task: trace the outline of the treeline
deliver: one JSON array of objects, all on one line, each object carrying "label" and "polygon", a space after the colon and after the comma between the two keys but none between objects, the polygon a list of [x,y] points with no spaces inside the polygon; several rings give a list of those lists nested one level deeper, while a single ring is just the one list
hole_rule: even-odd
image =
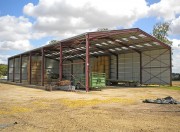
[{"label": "treeline", "polygon": [[7,65],[5,64],[0,64],[0,77],[5,76],[7,76]]},{"label": "treeline", "polygon": [[176,81],[179,80],[180,80],[180,73],[172,73],[172,80]]}]

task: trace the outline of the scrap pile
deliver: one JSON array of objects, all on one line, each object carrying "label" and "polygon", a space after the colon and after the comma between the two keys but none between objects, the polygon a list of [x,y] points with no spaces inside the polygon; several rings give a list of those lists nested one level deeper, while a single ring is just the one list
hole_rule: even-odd
[{"label": "scrap pile", "polygon": [[64,80],[57,82],[56,85],[59,86],[64,86],[71,85],[71,81],[69,80]]},{"label": "scrap pile", "polygon": [[178,101],[177,101],[170,96],[163,98],[157,98],[156,100],[148,99],[143,100],[143,103],[150,103],[163,104],[180,104],[180,102]]}]

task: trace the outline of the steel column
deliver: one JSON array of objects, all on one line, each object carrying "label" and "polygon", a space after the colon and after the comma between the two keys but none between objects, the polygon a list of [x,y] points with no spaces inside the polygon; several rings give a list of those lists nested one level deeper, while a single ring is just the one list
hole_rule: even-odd
[{"label": "steel column", "polygon": [[86,34],[85,38],[86,36],[86,64],[85,65],[86,69],[85,67],[86,73],[85,72],[86,81],[86,92],[90,91],[89,90],[89,44],[90,46],[89,39],[89,34]]},{"label": "steel column", "polygon": [[44,73],[45,67],[45,63],[44,60],[45,62],[44,55],[44,49],[42,47],[41,52],[41,86],[44,86]]},{"label": "steel column", "polygon": [[32,66],[31,62],[32,64],[32,55],[30,51],[29,56],[29,84],[31,84],[31,79],[32,69],[31,64]]},{"label": "steel column", "polygon": [[140,84],[142,84],[142,52],[139,53],[140,57]]},{"label": "steel column", "polygon": [[172,49],[171,47],[169,51],[170,53],[170,86],[172,86]]},{"label": "steel column", "polygon": [[13,82],[15,82],[15,57],[13,57]]},{"label": "steel column", "polygon": [[[73,75],[73,61],[71,59],[71,75]],[[73,76],[71,76],[71,81],[73,81]]]},{"label": "steel column", "polygon": [[62,77],[63,73],[62,75],[63,69],[63,63],[62,58],[63,60],[62,51],[62,44],[60,42],[60,57],[59,62],[60,60],[59,65],[59,79],[61,82],[62,79]]},{"label": "steel column", "polygon": [[22,55],[20,55],[20,83],[22,83]]},{"label": "steel column", "polygon": [[10,64],[10,59],[8,57],[8,67],[7,71],[8,69],[7,74],[7,81],[9,81],[9,64],[10,66],[9,62]]},{"label": "steel column", "polygon": [[118,68],[119,58],[117,54],[116,57],[116,79],[118,80],[119,77],[118,76],[119,71]]}]

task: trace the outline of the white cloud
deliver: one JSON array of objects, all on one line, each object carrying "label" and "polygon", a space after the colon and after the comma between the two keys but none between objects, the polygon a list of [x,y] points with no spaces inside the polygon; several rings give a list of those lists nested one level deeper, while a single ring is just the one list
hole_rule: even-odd
[{"label": "white cloud", "polygon": [[179,34],[180,36],[180,15],[179,17],[173,20],[172,19],[171,26],[170,27],[173,34]]},{"label": "white cloud", "polygon": [[21,17],[18,18],[13,16],[4,16],[0,17],[0,41],[15,41],[23,39],[30,39],[30,31],[32,27],[32,25],[28,20],[27,18]]},{"label": "white cloud", "polygon": [[12,16],[4,16],[0,17],[0,51],[7,50],[21,50],[23,51],[31,49],[32,47],[29,42],[29,40],[32,36],[31,34],[32,24],[27,18],[21,17],[17,17],[19,18]]},{"label": "white cloud", "polygon": [[7,64],[7,58],[11,56],[7,55],[1,55],[0,53],[0,64]]},{"label": "white cloud", "polygon": [[50,0],[52,1],[46,0],[40,0],[37,6],[31,3],[27,4],[24,8],[24,12],[25,14],[36,18],[37,21],[34,24],[34,29],[43,32],[48,33],[57,37],[61,36],[62,37],[68,36],[73,34],[77,34],[94,29],[105,27],[108,28],[113,28],[118,26],[127,27],[131,27],[135,21],[145,16],[146,16],[148,8],[147,4],[145,0],[138,0],[134,1],[130,0],[105,0],[107,1],[101,0]]},{"label": "white cloud", "polygon": [[159,2],[151,5],[149,9],[149,14],[156,17],[162,18],[167,21],[170,20],[171,20],[175,19],[177,14],[180,14],[180,0],[162,0]]},{"label": "white cloud", "polygon": [[176,39],[172,39],[173,43],[172,46],[173,52],[173,56],[172,54],[173,59],[172,63],[173,65],[173,69],[172,67],[173,72],[178,73],[180,73],[180,62],[179,64],[180,58],[180,46],[177,46],[180,44],[180,40]]},{"label": "white cloud", "polygon": [[26,51],[32,49],[33,46],[31,45],[30,44],[28,40],[19,40],[15,41],[1,41],[0,44],[0,51],[3,50],[15,50]]}]

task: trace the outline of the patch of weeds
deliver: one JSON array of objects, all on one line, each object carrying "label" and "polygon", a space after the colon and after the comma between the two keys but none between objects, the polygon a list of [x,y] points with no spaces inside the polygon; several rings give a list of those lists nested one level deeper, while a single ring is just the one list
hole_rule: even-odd
[{"label": "patch of weeds", "polygon": [[60,102],[61,103],[71,108],[81,107],[88,106],[92,106],[100,104],[106,104],[113,103],[128,104],[133,104],[136,102],[132,99],[120,98],[109,98],[102,100],[98,99],[86,100],[75,100],[65,99],[61,99]]}]

